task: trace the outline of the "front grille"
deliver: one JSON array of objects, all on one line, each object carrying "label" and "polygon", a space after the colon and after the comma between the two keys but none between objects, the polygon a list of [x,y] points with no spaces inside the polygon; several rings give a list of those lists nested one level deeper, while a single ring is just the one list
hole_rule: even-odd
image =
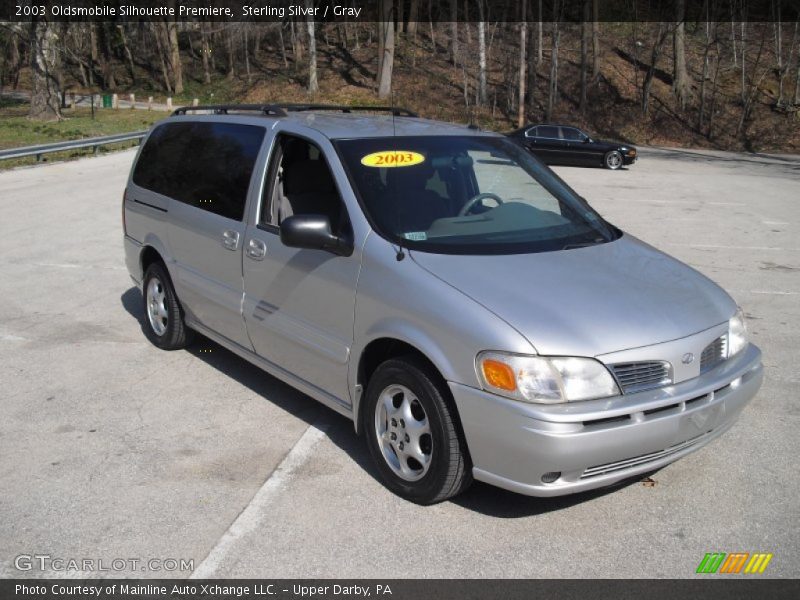
[{"label": "front grille", "polygon": [[621,388],[623,393],[634,393],[663,386],[672,383],[671,366],[667,361],[647,361],[646,362],[620,363],[611,365],[612,370]]},{"label": "front grille", "polygon": [[727,353],[727,334],[723,334],[707,346],[703,351],[701,355],[700,366],[700,372],[703,373],[715,367],[726,359]]},{"label": "front grille", "polygon": [[584,471],[580,478],[583,479],[599,476],[634,467],[659,460],[668,457],[697,444],[707,435],[707,433],[697,437],[675,445],[663,450],[618,461],[588,468]]}]

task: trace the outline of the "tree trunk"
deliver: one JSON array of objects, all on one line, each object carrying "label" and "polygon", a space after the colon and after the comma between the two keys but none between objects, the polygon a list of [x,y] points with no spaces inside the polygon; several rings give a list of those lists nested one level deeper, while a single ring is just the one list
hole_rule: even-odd
[{"label": "tree trunk", "polygon": [[599,4],[600,0],[593,0],[592,41],[592,79],[595,83],[598,81],[600,73],[600,41]]},{"label": "tree trunk", "polygon": [[206,31],[206,24],[202,22],[200,23],[201,43],[202,64],[203,68],[204,84],[211,84],[211,76],[209,66],[209,61],[210,47],[208,41],[208,35]]},{"label": "tree trunk", "polygon": [[451,20],[450,25],[451,36],[450,43],[451,59],[454,66],[457,66],[458,48],[459,50],[458,33],[457,8],[457,0],[451,0],[450,5],[450,16]]},{"label": "tree trunk", "polygon": [[172,93],[172,88],[167,67],[167,62],[165,56],[164,44],[162,43],[161,28],[161,24],[157,22],[152,22],[151,24],[153,33],[156,43],[157,52],[160,64],[162,76],[164,81],[164,86],[167,93]]},{"label": "tree trunk", "polygon": [[132,85],[135,87],[137,82],[135,72],[134,64],[131,51],[127,41],[127,37],[125,31],[125,26],[122,24],[118,24],[117,28],[120,34],[121,41]]},{"label": "tree trunk", "polygon": [[484,0],[477,0],[479,12],[478,32],[479,44],[479,76],[478,99],[478,104],[484,106],[487,102],[487,88],[486,59],[486,37],[485,32],[486,24],[484,20],[484,8],[483,4]]},{"label": "tree trunk", "polygon": [[60,91],[58,85],[58,70],[59,66],[58,37],[53,23],[34,19],[30,24],[29,46],[31,73],[31,99],[29,113],[30,119],[49,121],[62,119],[60,108]]},{"label": "tree trunk", "polygon": [[554,16],[554,20],[552,23],[551,63],[549,89],[546,119],[551,120],[554,107],[558,100],[558,64],[559,42],[560,31],[559,22],[559,0],[554,0],[553,10]]},{"label": "tree trunk", "polygon": [[234,38],[234,34],[232,30],[227,31],[227,62],[228,60],[227,69],[227,78],[231,79],[235,77],[235,59]]},{"label": "tree trunk", "polygon": [[95,85],[94,75],[95,77],[95,69],[98,64],[98,56],[99,56],[97,44],[97,34],[96,29],[97,25],[92,21],[89,25],[89,47],[90,51],[89,70],[89,82],[91,86]]},{"label": "tree trunk", "polygon": [[410,0],[409,8],[408,23],[406,29],[407,34],[411,37],[416,36],[419,11],[419,0]]},{"label": "tree trunk", "polygon": [[106,88],[111,89],[116,88],[116,82],[113,65],[113,54],[111,49],[110,28],[106,23],[101,23],[100,30],[102,39],[101,48],[103,76]]},{"label": "tree trunk", "polygon": [[698,113],[697,130],[702,132],[704,124],[706,101],[706,86],[709,75],[709,56],[711,45],[710,22],[706,21],[705,25],[706,37],[704,48],[702,77],[700,87],[700,101]]},{"label": "tree trunk", "polygon": [[527,34],[526,7],[528,0],[524,0],[521,4],[520,37],[519,62],[519,88],[517,126],[522,128],[525,124],[525,108],[526,82],[527,76],[526,72],[527,62],[526,56],[527,42],[526,38]]},{"label": "tree trunk", "polygon": [[379,37],[383,39],[383,53],[381,63],[381,68],[379,73],[378,92],[378,97],[384,99],[390,96],[392,88],[392,76],[394,56],[395,41],[394,36],[394,22],[392,6],[392,0],[380,0],[383,12],[384,21],[380,23],[381,33]]},{"label": "tree trunk", "polygon": [[537,48],[536,67],[538,68],[542,65],[543,61],[543,20],[542,22],[543,15],[542,0],[538,0],[538,13],[539,19],[537,23]]},{"label": "tree trunk", "polygon": [[587,81],[588,59],[588,39],[589,31],[590,5],[590,0],[583,0],[583,19],[581,25],[580,55],[580,90],[579,109],[581,114],[585,114],[587,103]]},{"label": "tree trunk", "polygon": [[690,87],[686,64],[685,47],[685,0],[676,0],[676,10],[675,14],[676,20],[673,35],[673,72],[674,76],[673,81],[673,91],[681,109],[685,109],[687,103],[690,95]]},{"label": "tree trunk", "polygon": [[173,79],[173,86],[175,94],[182,94],[184,87],[183,82],[181,58],[178,41],[177,29],[177,25],[176,21],[169,21],[167,25],[168,29],[170,52],[170,63]]},{"label": "tree trunk", "polygon": [[651,50],[651,60],[644,80],[642,92],[642,114],[646,117],[649,111],[649,105],[650,93],[654,76],[659,58],[667,35],[668,30],[663,22],[659,22],[657,35]]},{"label": "tree trunk", "polygon": [[248,85],[252,84],[252,78],[250,66],[249,46],[248,23],[244,23],[242,27],[244,53],[245,67],[246,76]]},{"label": "tree trunk", "polygon": [[[315,32],[315,24],[312,15],[307,16],[307,27],[309,43],[309,67],[308,90],[309,94],[316,94],[319,90],[317,75],[317,58]],[[306,0],[306,4],[309,9],[312,5],[312,0]]]},{"label": "tree trunk", "polygon": [[279,41],[280,50],[283,63],[285,68],[288,68],[288,62],[285,49],[285,43],[283,35],[283,25],[279,23],[278,25]]}]

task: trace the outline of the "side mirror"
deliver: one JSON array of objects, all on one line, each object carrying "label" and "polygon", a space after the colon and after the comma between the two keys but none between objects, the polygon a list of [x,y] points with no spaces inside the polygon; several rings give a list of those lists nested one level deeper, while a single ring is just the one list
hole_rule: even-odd
[{"label": "side mirror", "polygon": [[283,220],[280,226],[280,238],[283,244],[289,247],[324,250],[340,256],[349,256],[353,250],[353,244],[351,240],[333,234],[329,218],[323,215],[312,214],[294,215]]},{"label": "side mirror", "polygon": [[592,143],[593,141],[591,137],[587,136],[586,136],[583,141],[585,143]]}]

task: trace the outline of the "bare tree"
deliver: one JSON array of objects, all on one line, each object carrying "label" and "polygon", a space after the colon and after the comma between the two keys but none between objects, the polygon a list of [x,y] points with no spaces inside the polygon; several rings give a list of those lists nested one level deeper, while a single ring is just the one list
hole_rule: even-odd
[{"label": "bare tree", "polygon": [[526,38],[527,34],[526,7],[529,0],[523,0],[521,3],[519,63],[519,86],[518,109],[518,116],[517,121],[518,127],[523,127],[526,121],[525,117],[526,113],[525,108],[526,82],[527,76],[526,72],[527,64],[526,52],[527,48],[527,43]]},{"label": "bare tree", "polygon": [[658,62],[666,39],[670,29],[663,22],[659,22],[657,32],[651,50],[650,64],[647,69],[642,88],[642,115],[646,117],[649,111],[649,105],[652,83],[657,67]]},{"label": "bare tree", "polygon": [[479,75],[478,98],[478,104],[484,106],[487,102],[486,45],[486,38],[485,27],[486,29],[484,0],[477,0],[479,15],[478,29],[479,47]]},{"label": "bare tree", "polygon": [[[795,82],[795,87],[793,96],[793,100],[792,104],[796,106],[800,105],[800,44],[798,44],[797,49],[796,67]],[[794,28],[797,30],[797,21]]]},{"label": "bare tree", "polygon": [[392,0],[380,0],[383,20],[379,23],[381,30],[379,37],[383,40],[383,50],[380,63],[379,79],[378,84],[378,94],[379,98],[387,98],[391,94],[392,86],[392,76],[394,57],[395,42],[394,31],[393,6]]},{"label": "bare tree", "polygon": [[[309,65],[308,92],[312,94],[317,93],[319,90],[317,75],[317,56],[315,34],[315,23],[310,13],[307,17],[307,29],[309,41]],[[306,0],[307,7],[311,8],[313,0]]]},{"label": "bare tree", "polygon": [[408,23],[406,28],[406,32],[408,33],[409,37],[415,37],[417,30],[417,23],[419,16],[419,0],[410,0],[409,9]]},{"label": "bare tree", "polygon": [[208,35],[206,29],[206,23],[202,22],[200,23],[201,45],[201,54],[204,79],[205,84],[211,84],[211,75],[209,67],[209,61],[211,50],[208,39]]},{"label": "bare tree", "polygon": [[551,33],[551,46],[550,77],[548,99],[546,114],[546,119],[551,120],[553,109],[558,100],[558,68],[559,48],[560,28],[561,4],[560,0],[553,0],[553,15],[554,19],[551,24],[552,28]]},{"label": "bare tree", "polygon": [[674,50],[673,55],[673,92],[677,99],[681,109],[685,109],[687,103],[690,95],[690,87],[686,64],[685,47],[685,0],[676,0],[675,7],[675,14],[676,20],[673,33],[673,46]]},{"label": "bare tree", "polygon": [[169,39],[170,55],[170,64],[172,75],[174,92],[177,94],[183,93],[184,88],[182,71],[181,56],[178,42],[177,23],[174,19],[167,23],[167,27]]},{"label": "bare tree", "polygon": [[450,16],[451,20],[450,25],[450,29],[451,33],[450,38],[450,45],[451,59],[454,66],[457,66],[458,48],[459,43],[458,40],[458,32],[457,9],[457,0],[450,0]]},{"label": "bare tree", "polygon": [[120,35],[120,40],[123,46],[123,50],[131,81],[132,86],[136,86],[137,81],[133,59],[131,51],[128,43],[124,24],[117,25],[117,29]]},{"label": "bare tree", "polygon": [[599,5],[600,0],[592,0],[592,11],[593,9],[592,22],[592,78],[595,82],[598,80],[600,72],[600,42]]},{"label": "bare tree", "polygon": [[61,120],[59,79],[58,74],[59,65],[58,38],[54,23],[35,18],[30,24],[29,46],[31,73],[31,85],[32,89],[29,113],[29,118],[39,120]]},{"label": "bare tree", "polygon": [[590,4],[591,0],[583,0],[583,19],[581,23],[580,54],[580,93],[579,108],[581,113],[585,114],[587,103],[587,81],[588,59],[588,39],[589,34]]}]

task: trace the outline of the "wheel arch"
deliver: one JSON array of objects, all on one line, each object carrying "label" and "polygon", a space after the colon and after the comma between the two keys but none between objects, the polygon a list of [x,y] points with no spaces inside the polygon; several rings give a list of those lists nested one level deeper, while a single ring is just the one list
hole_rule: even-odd
[{"label": "wheel arch", "polygon": [[[357,365],[354,371],[353,389],[357,390],[353,400],[353,416],[356,432],[360,435],[363,409],[363,400],[370,378],[381,363],[393,358],[409,355],[416,357],[431,368],[432,372],[438,376],[443,389],[447,396],[451,396],[447,383],[448,379],[452,379],[451,366],[441,351],[425,352],[420,347],[431,348],[426,344],[420,344],[418,340],[412,340],[405,336],[386,334],[372,338],[358,354]],[[454,401],[452,405],[460,425]]]}]

